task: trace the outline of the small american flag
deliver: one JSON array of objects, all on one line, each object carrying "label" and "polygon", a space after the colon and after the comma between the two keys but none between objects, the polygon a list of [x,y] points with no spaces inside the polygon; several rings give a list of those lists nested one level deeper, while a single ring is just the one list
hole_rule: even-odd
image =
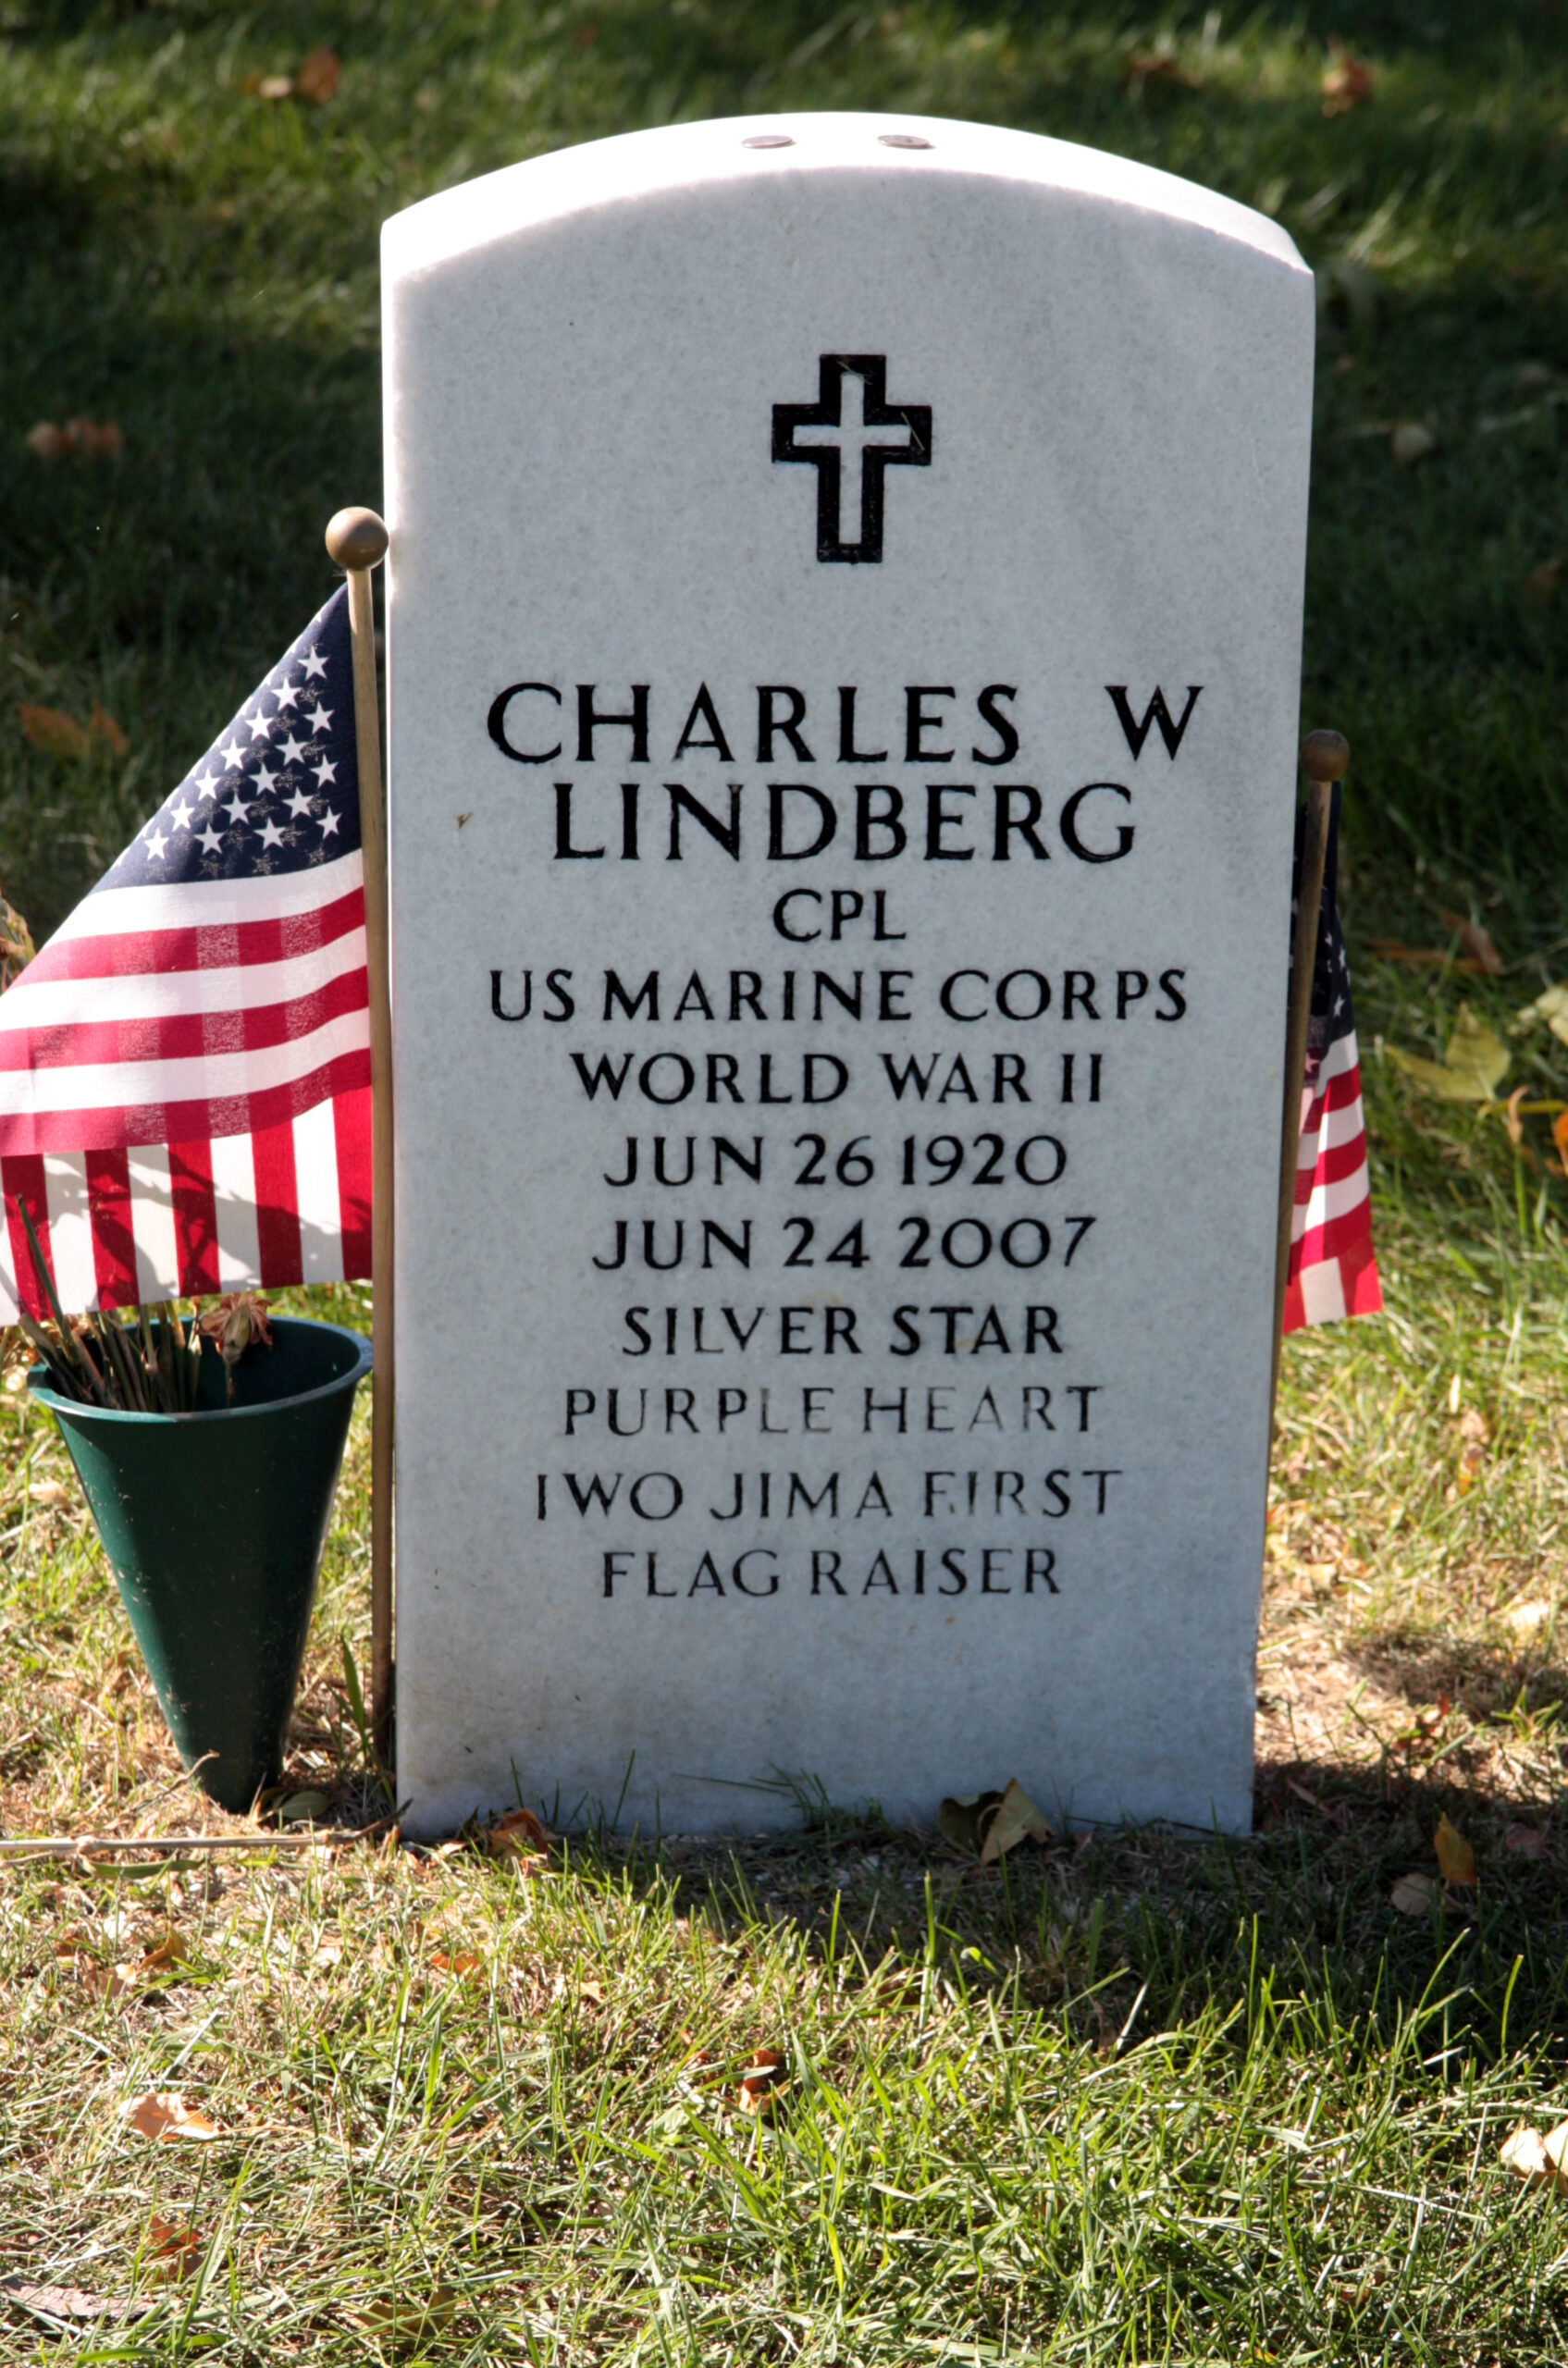
[{"label": "small american flag", "polygon": [[[1340,795],[1338,783],[1333,790],[1323,893],[1316,943],[1283,1330],[1288,1333],[1306,1326],[1380,1312],[1383,1302],[1372,1242],[1367,1154],[1349,967],[1337,911],[1337,858]],[[1298,826],[1296,868],[1299,878],[1302,831]]]},{"label": "small american flag", "polygon": [[29,1208],[67,1313],[241,1289],[370,1276],[371,1137],[368,996],[352,665],[346,590],[340,590],[102,880],[0,999],[0,1323],[45,1313],[19,1207]]}]

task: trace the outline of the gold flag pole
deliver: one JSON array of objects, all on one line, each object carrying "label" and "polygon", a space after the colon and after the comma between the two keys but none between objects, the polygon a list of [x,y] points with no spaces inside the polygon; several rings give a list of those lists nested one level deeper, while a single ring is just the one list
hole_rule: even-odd
[{"label": "gold flag pole", "polygon": [[1282,1329],[1291,1240],[1313,984],[1333,788],[1347,770],[1350,757],[1349,742],[1337,732],[1318,729],[1303,741],[1300,762],[1308,783],[1289,992],[1278,1219],[1270,1424],[1271,1440],[1280,1370]]},{"label": "gold flag pole", "polygon": [[367,956],[373,1111],[372,1636],[371,1658],[371,1721],[377,1747],[385,1750],[392,1706],[393,1495],[395,1418],[393,1124],[387,853],[380,759],[379,709],[371,574],[387,553],[389,534],[381,517],[369,509],[351,506],[334,514],[324,536],[329,558],[346,573],[352,640]]}]

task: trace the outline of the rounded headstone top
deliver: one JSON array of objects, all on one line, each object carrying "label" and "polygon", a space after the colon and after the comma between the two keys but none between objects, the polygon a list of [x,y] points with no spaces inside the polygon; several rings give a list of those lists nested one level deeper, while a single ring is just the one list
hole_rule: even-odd
[{"label": "rounded headstone top", "polygon": [[1332,783],[1340,779],[1348,768],[1350,758],[1349,743],[1341,734],[1331,730],[1315,730],[1305,736],[1302,744],[1301,768],[1313,781]]},{"label": "rounded headstone top", "polygon": [[382,518],[371,509],[352,505],[335,513],[326,528],[325,540],[327,552],[334,564],[348,572],[372,569],[385,557],[389,545],[389,531]]}]

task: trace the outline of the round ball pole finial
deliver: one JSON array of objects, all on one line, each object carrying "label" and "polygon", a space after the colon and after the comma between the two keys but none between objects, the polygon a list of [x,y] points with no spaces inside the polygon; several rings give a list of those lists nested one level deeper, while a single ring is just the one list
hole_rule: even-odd
[{"label": "round ball pole finial", "polygon": [[371,509],[353,505],[337,512],[327,525],[325,539],[327,550],[334,564],[347,572],[373,569],[385,557],[389,545],[389,533],[383,519]]},{"label": "round ball pole finial", "polygon": [[1302,744],[1300,761],[1302,769],[1311,780],[1321,783],[1333,783],[1342,778],[1350,762],[1350,745],[1342,734],[1331,730],[1315,730],[1306,735]]}]

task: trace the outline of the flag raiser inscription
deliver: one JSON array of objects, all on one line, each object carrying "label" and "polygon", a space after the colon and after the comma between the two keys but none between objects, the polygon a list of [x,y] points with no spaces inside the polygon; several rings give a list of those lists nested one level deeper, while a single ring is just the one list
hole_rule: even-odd
[{"label": "flag raiser inscription", "polygon": [[1310,283],[1278,233],[1198,192],[1022,136],[926,126],[928,151],[887,152],[876,119],[797,119],[787,148],[747,149],[747,124],[691,127],[546,161],[416,209],[388,230],[391,795],[400,1205],[399,1783],[415,1832],[525,1795],[694,1828],[775,1821],[781,1773],[907,1815],[1004,1774],[1075,1812],[1245,1824],[1264,1482],[1311,326]]}]

